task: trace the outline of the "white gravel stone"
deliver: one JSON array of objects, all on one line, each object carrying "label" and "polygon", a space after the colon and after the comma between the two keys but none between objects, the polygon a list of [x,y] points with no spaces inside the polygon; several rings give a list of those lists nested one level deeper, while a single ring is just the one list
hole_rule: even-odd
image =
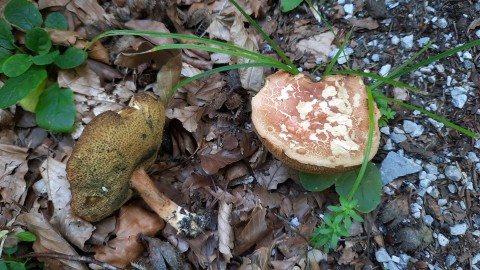
[{"label": "white gravel stone", "polygon": [[346,14],[351,15],[353,15],[354,9],[354,5],[352,4],[345,4],[344,6],[344,10]]},{"label": "white gravel stone", "polygon": [[429,226],[433,223],[434,220],[432,216],[429,215],[425,215],[423,218],[424,223]]},{"label": "white gravel stone", "polygon": [[380,131],[381,133],[386,135],[390,135],[390,128],[387,126],[380,128]]},{"label": "white gravel stone", "polygon": [[451,184],[450,183],[447,187],[450,193],[456,193],[457,190],[455,185]]},{"label": "white gravel stone", "polygon": [[477,30],[475,33],[478,38],[480,38],[480,30]]},{"label": "white gravel stone", "polygon": [[405,131],[397,127],[394,127],[393,132],[399,134],[405,134]]},{"label": "white gravel stone", "polygon": [[428,163],[429,164],[424,165],[424,168],[427,173],[430,174],[438,175],[439,174],[438,167],[432,164]]},{"label": "white gravel stone", "polygon": [[420,46],[422,47],[426,45],[430,40],[430,38],[428,37],[423,37],[421,38],[417,41],[419,45]]},{"label": "white gravel stone", "polygon": [[398,45],[400,41],[400,39],[396,36],[392,36],[391,39],[392,45]]},{"label": "white gravel stone", "polygon": [[437,203],[440,207],[444,206],[448,203],[447,199],[439,199]]},{"label": "white gravel stone", "polygon": [[404,49],[408,51],[412,49],[413,47],[413,35],[407,35],[409,36],[402,37],[401,40],[401,45]]},{"label": "white gravel stone", "polygon": [[404,120],[403,123],[403,128],[405,132],[410,134],[413,137],[417,137],[421,135],[424,131],[424,127],[415,123],[412,121],[408,120]]},{"label": "white gravel stone", "polygon": [[380,68],[379,75],[384,76],[388,75],[388,74],[390,71],[392,66],[390,64],[386,64],[388,65],[385,65]]},{"label": "white gravel stone", "polygon": [[406,135],[403,134],[393,133],[390,136],[390,138],[396,143],[400,143],[407,140],[407,139]]},{"label": "white gravel stone", "polygon": [[411,160],[402,156],[398,153],[394,152],[389,152],[385,159],[383,161],[380,168],[380,173],[382,177],[383,184],[385,185],[389,183],[398,177],[418,172],[423,168]]},{"label": "white gravel stone", "polygon": [[455,107],[459,108],[463,108],[468,98],[466,94],[468,91],[468,90],[462,87],[454,87],[451,91],[452,103]]},{"label": "white gravel stone", "polygon": [[450,254],[448,255],[447,256],[445,261],[447,265],[448,266],[452,266],[456,261],[456,257]]},{"label": "white gravel stone", "polygon": [[439,130],[444,127],[444,124],[431,118],[428,118],[427,121],[428,121],[438,130]]},{"label": "white gravel stone", "polygon": [[439,245],[444,247],[448,245],[449,243],[449,239],[442,234],[440,233],[438,233],[437,236],[437,240],[439,244]]},{"label": "white gravel stone", "polygon": [[454,181],[458,181],[461,180],[462,176],[462,174],[458,167],[457,166],[449,165],[451,166],[447,166],[445,170],[445,176],[449,179]]},{"label": "white gravel stone", "polygon": [[457,224],[451,227],[450,228],[450,234],[455,236],[458,235],[464,235],[468,227],[466,223],[460,223],[462,224]]},{"label": "white gravel stone", "polygon": [[[343,53],[340,54],[340,56],[337,61],[338,64],[344,64],[348,61],[349,55],[353,54],[353,52],[354,52],[352,48],[346,47],[348,48],[344,48]],[[338,48],[333,50],[329,53],[329,57],[332,58],[334,57],[339,50]]]},{"label": "white gravel stone", "polygon": [[377,62],[381,61],[380,60],[380,55],[378,54],[373,54],[371,57],[372,61]]},{"label": "white gravel stone", "polygon": [[378,249],[375,254],[376,260],[379,262],[386,262],[391,261],[391,258],[387,251],[383,247],[379,249]]},{"label": "white gravel stone", "polygon": [[395,146],[390,138],[388,139],[387,140],[383,147],[383,150],[390,151],[395,149]]},{"label": "white gravel stone", "polygon": [[480,139],[478,139],[475,143],[474,147],[478,149],[480,149]]},{"label": "white gravel stone", "polygon": [[475,152],[468,152],[467,156],[469,160],[470,159],[473,162],[479,162],[480,160],[476,154]]},{"label": "white gravel stone", "polygon": [[444,18],[440,18],[436,24],[439,28],[445,29],[448,25],[447,20]]}]

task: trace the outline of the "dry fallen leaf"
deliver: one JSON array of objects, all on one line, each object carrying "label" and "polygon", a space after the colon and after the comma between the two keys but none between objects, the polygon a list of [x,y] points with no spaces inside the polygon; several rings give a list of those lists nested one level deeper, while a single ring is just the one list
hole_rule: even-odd
[{"label": "dry fallen leaf", "polygon": [[252,210],[252,212],[248,221],[243,226],[241,223],[235,225],[235,245],[233,253],[235,255],[241,254],[251,247],[255,245],[259,241],[270,231],[266,222],[266,208],[258,206]]},{"label": "dry fallen leaf", "polygon": [[[125,27],[128,29],[144,31],[148,31],[164,33],[170,33],[170,32],[163,23],[153,20],[131,20],[126,23],[125,22]],[[172,38],[171,38],[148,36],[143,37],[156,45],[158,45],[173,44],[174,42]]]},{"label": "dry fallen leaf", "polygon": [[159,216],[136,205],[128,205],[122,207],[120,210],[118,225],[118,230],[115,238],[111,240],[104,246],[99,246],[95,248],[95,258],[100,261],[124,268],[128,266],[130,262],[138,258],[144,250],[144,246],[137,241],[137,235],[141,233],[148,236],[153,236],[165,227],[165,222],[158,217]]},{"label": "dry fallen leaf", "polygon": [[303,54],[308,53],[312,54],[315,58],[321,58],[323,63],[327,62],[329,53],[330,53],[332,44],[335,37],[334,34],[329,31],[327,32],[321,33],[317,35],[309,37],[309,38],[298,41],[296,45],[296,48],[298,52]]},{"label": "dry fallen leaf", "polygon": [[185,129],[190,132],[194,132],[197,130],[198,124],[205,110],[205,107],[191,106],[187,106],[183,108],[179,108],[167,109],[166,116],[170,119],[177,119],[181,121]]},{"label": "dry fallen leaf", "polygon": [[371,17],[363,18],[359,19],[359,18],[354,17],[350,19],[349,22],[352,27],[355,27],[356,30],[360,29],[373,30],[379,27],[379,26],[378,22]]},{"label": "dry fallen leaf", "polygon": [[72,213],[70,205],[71,197],[70,187],[66,176],[66,165],[50,157],[44,161],[40,168],[43,179],[46,185],[49,199],[53,205],[53,213],[50,222],[54,226],[73,244],[81,249],[84,249],[84,243],[90,238],[95,227]]},{"label": "dry fallen leaf", "polygon": [[[54,252],[69,255],[78,255],[75,250],[68,243],[50,224],[45,218],[43,214],[30,212],[30,213],[23,214],[28,230],[36,235],[37,239],[33,245],[33,251],[41,253]],[[83,264],[75,261],[45,258],[39,258],[39,260],[45,263],[45,269],[72,269],[79,270],[87,269]]]},{"label": "dry fallen leaf", "polygon": [[58,79],[59,86],[72,89],[72,91],[88,96],[93,96],[95,97],[104,92],[104,90],[100,83],[100,79],[98,75],[93,71],[86,66],[81,66],[74,69],[64,70],[60,70],[58,75]]},{"label": "dry fallen leaf", "polygon": [[209,143],[209,147],[202,149],[198,154],[200,158],[201,164],[203,169],[207,174],[212,175],[216,173],[221,169],[240,160],[244,157],[238,149],[233,151],[223,150],[225,149],[220,149],[215,145],[213,143]]},{"label": "dry fallen leaf", "polygon": [[277,160],[273,160],[266,163],[265,165],[258,169],[254,170],[254,174],[257,181],[262,187],[268,190],[273,190],[277,188],[277,185],[282,183],[292,177],[294,171],[286,166],[281,162]]},{"label": "dry fallen leaf", "polygon": [[223,254],[226,261],[229,262],[232,257],[231,250],[233,247],[234,242],[233,241],[233,230],[230,223],[230,219],[232,210],[232,205],[221,201],[218,216],[218,229],[219,247],[219,251]]},{"label": "dry fallen leaf", "polygon": [[26,185],[24,177],[28,170],[27,158],[28,154],[28,149],[12,145],[0,144],[0,197],[1,199],[0,203],[5,203],[12,204],[19,203],[19,205],[23,205],[23,200],[22,196],[25,191]]}]

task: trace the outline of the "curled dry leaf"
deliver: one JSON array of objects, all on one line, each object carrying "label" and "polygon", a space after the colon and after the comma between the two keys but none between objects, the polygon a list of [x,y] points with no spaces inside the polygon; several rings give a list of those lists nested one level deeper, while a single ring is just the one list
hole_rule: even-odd
[{"label": "curled dry leaf", "polygon": [[90,238],[95,227],[82,219],[74,215],[71,210],[70,203],[71,199],[70,186],[66,177],[66,165],[50,157],[41,164],[41,174],[46,185],[49,199],[52,202],[54,211],[50,220],[51,224],[57,228],[70,242],[81,249],[84,249],[84,243]]},{"label": "curled dry leaf", "polygon": [[182,258],[177,249],[171,244],[167,242],[162,241],[159,239],[140,234],[139,239],[147,243],[148,249],[148,253],[147,264],[153,267],[149,269],[168,270],[180,270],[184,268]]},{"label": "curled dry leaf", "polygon": [[234,243],[233,240],[233,230],[230,224],[230,220],[232,209],[232,205],[225,202],[221,202],[220,204],[218,216],[218,227],[219,247],[219,251],[223,254],[226,261],[229,262],[233,256],[231,252]]},{"label": "curled dry leaf", "polygon": [[373,30],[379,27],[379,26],[378,22],[371,17],[363,18],[358,18],[354,17],[350,19],[349,22],[352,27],[355,27],[356,30],[360,29]]},{"label": "curled dry leaf", "polygon": [[231,151],[220,149],[212,143],[208,145],[210,146],[203,149],[199,152],[199,155],[202,167],[205,172],[210,175],[217,173],[221,169],[228,165],[235,163],[243,158],[241,151],[237,150]]},{"label": "curled dry leaf", "polygon": [[[153,20],[130,20],[129,22],[125,23],[125,27],[128,29],[144,31],[151,31],[165,33],[170,33],[170,32],[163,23]],[[161,45],[170,44],[174,43],[172,38],[145,36],[145,39],[149,40],[151,42],[156,45]]]},{"label": "curled dry leaf", "polygon": [[[41,253],[54,252],[69,255],[78,255],[74,249],[68,243],[49,223],[41,213],[27,213],[23,216],[27,226],[28,231],[33,232],[37,238],[33,245],[33,251]],[[83,264],[75,261],[46,258],[39,258],[39,260],[45,263],[45,269],[71,269],[80,270],[87,269]]]},{"label": "curled dry leaf", "polygon": [[144,246],[137,241],[137,235],[141,233],[148,236],[152,236],[164,228],[165,222],[161,219],[156,214],[149,212],[141,207],[136,205],[127,205],[129,206],[124,206],[120,209],[118,230],[114,239],[109,241],[106,245],[95,248],[95,258],[100,261],[124,268],[128,266],[130,262],[138,258],[144,250]]}]

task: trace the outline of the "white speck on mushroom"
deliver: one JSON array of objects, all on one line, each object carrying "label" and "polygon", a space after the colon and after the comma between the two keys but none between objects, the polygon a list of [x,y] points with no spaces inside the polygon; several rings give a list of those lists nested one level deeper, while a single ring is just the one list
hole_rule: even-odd
[{"label": "white speck on mushroom", "polygon": [[293,90],[293,86],[294,85],[290,84],[288,85],[281,90],[281,95],[276,99],[281,100],[285,100],[289,98],[288,91],[293,91],[294,89]]},{"label": "white speck on mushroom", "polygon": [[300,115],[301,120],[305,120],[308,114],[309,113],[313,111],[313,107],[317,102],[319,100],[315,99],[314,100],[307,102],[300,101],[297,105],[296,108]]},{"label": "white speck on mushroom", "polygon": [[104,186],[102,186],[102,191],[104,192],[108,192],[109,190]]}]

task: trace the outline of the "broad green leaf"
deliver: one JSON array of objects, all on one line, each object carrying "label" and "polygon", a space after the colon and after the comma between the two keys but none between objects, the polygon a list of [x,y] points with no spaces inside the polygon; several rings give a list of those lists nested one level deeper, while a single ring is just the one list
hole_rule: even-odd
[{"label": "broad green leaf", "polygon": [[8,270],[6,263],[4,261],[0,260],[0,270]]},{"label": "broad green leaf", "polygon": [[59,55],[59,51],[58,50],[54,50],[56,51],[53,51],[44,55],[40,55],[34,56],[32,60],[34,64],[39,65],[45,65],[52,64],[57,56]]},{"label": "broad green leaf", "polygon": [[41,127],[56,132],[72,132],[75,115],[74,101],[73,90],[66,88],[60,88],[57,82],[46,89],[42,94],[37,105],[36,116],[37,124]]},{"label": "broad green leaf", "polygon": [[26,270],[25,264],[20,262],[13,261],[9,261],[11,262],[8,262],[8,270]]},{"label": "broad green leaf", "polygon": [[35,27],[41,26],[43,20],[41,14],[36,6],[31,2],[27,0],[12,0],[5,6],[4,13],[5,18],[12,24],[16,26],[25,31],[27,31]]},{"label": "broad green leaf", "polygon": [[16,54],[9,57],[3,62],[2,69],[4,74],[9,77],[17,77],[24,73],[31,67],[33,63],[32,60],[32,56],[25,54]]},{"label": "broad green leaf", "polygon": [[20,232],[14,235],[20,240],[26,242],[34,242],[36,239],[36,235],[31,232],[25,231],[24,232]]},{"label": "broad green leaf", "polygon": [[0,90],[0,109],[6,108],[11,106],[15,104],[19,101],[24,98],[30,93],[39,87],[47,78],[47,73],[45,68],[37,66],[33,66],[20,76],[8,79]]},{"label": "broad green leaf", "polygon": [[10,51],[0,47],[0,73],[3,73],[3,63],[13,54]]},{"label": "broad green leaf", "polygon": [[16,245],[13,246],[4,248],[3,252],[8,255],[12,255],[13,254],[18,250],[18,246]]},{"label": "broad green leaf", "polygon": [[21,99],[18,103],[24,110],[31,112],[35,112],[36,107],[38,103],[39,97],[41,94],[45,89],[45,87],[47,80],[44,80],[44,82],[38,86],[35,90],[31,91],[25,98]]},{"label": "broad green leaf", "polygon": [[59,12],[53,12],[49,14],[48,14],[45,20],[45,27],[50,28],[52,28],[62,30],[68,30],[68,25],[66,17],[61,13]]},{"label": "broad green leaf", "polygon": [[281,0],[281,4],[282,12],[286,12],[290,11],[294,9],[304,1],[302,0]]},{"label": "broad green leaf", "polygon": [[315,192],[319,192],[327,189],[331,186],[338,180],[340,176],[339,174],[327,175],[320,175],[312,174],[304,172],[300,172],[299,175],[301,183],[304,188],[309,191]]},{"label": "broad green leaf", "polygon": [[49,35],[44,29],[40,28],[37,27],[27,31],[26,33],[25,40],[25,44],[27,48],[34,52],[35,52],[40,55],[44,55],[48,53],[50,50],[52,45],[51,40]]},{"label": "broad green leaf", "polygon": [[[368,162],[366,170],[363,179],[353,197],[358,203],[356,207],[357,210],[364,213],[367,213],[373,210],[377,207],[379,203],[381,198],[382,184],[381,176],[376,166],[372,162]],[[358,168],[357,170],[349,172],[349,174],[345,174],[340,180],[335,183],[336,188],[336,192],[341,196],[348,197],[356,179],[358,172]]]},{"label": "broad green leaf", "polygon": [[64,53],[56,57],[54,62],[59,68],[64,69],[70,69],[76,67],[80,65],[87,59],[88,55],[86,52],[80,49],[73,47],[69,47]]},{"label": "broad green leaf", "polygon": [[12,50],[15,48],[14,43],[14,36],[13,36],[11,27],[4,18],[0,18],[0,47],[10,50]]}]

